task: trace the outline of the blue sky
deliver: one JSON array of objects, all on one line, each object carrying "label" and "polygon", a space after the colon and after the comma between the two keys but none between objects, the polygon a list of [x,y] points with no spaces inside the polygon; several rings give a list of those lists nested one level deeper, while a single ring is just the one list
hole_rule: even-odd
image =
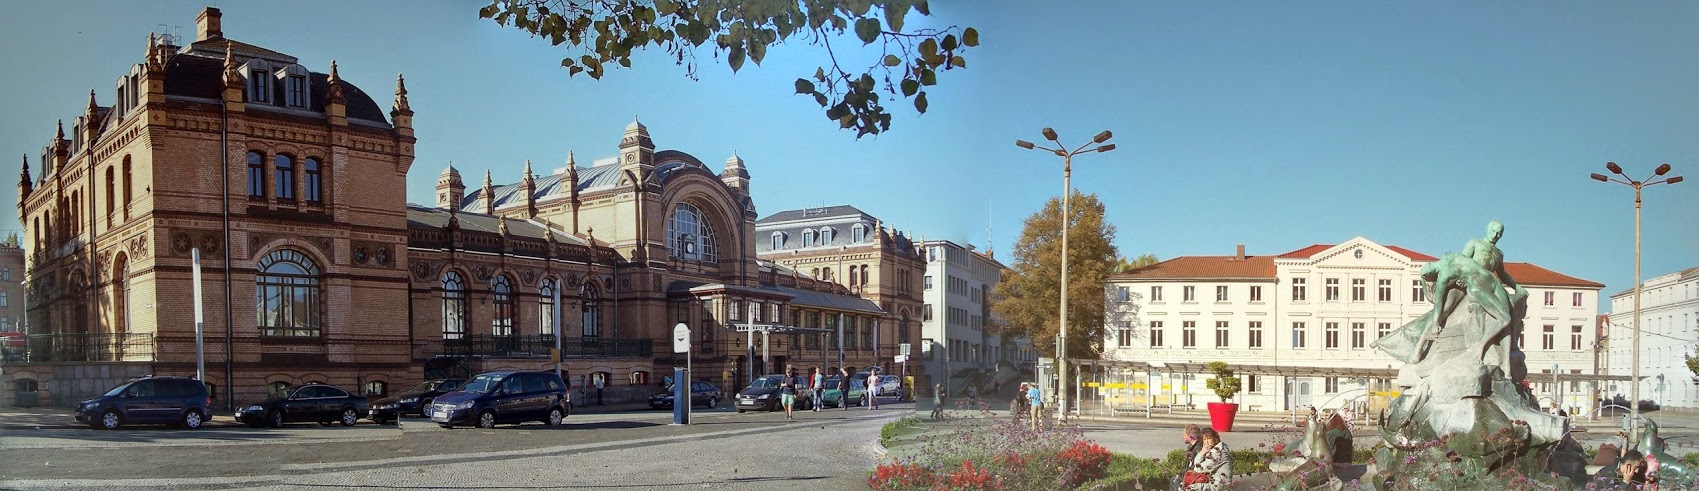
[{"label": "blue sky", "polygon": [[[419,140],[409,199],[428,203],[437,173],[452,160],[473,187],[486,167],[499,183],[516,181],[527,158],[540,170],[557,168],[571,149],[582,163],[614,155],[623,125],[639,114],[659,147],[686,151],[716,166],[735,150],[747,161],[760,214],[814,205],[853,204],[912,234],[981,245],[1009,252],[1023,220],[1061,191],[1059,158],[1014,147],[1050,125],[1073,145],[1105,128],[1115,131],[1118,151],[1079,158],[1074,185],[1105,200],[1123,255],[1229,254],[1241,242],[1255,255],[1362,237],[1436,254],[1456,250],[1493,218],[1505,221],[1507,257],[1608,284],[1606,294],[1632,285],[1632,190],[1587,179],[1611,159],[1642,175],[1664,161],[1699,179],[1699,29],[1699,3],[1672,1],[1616,3],[1561,1],[1373,3],[1312,1],[1301,8],[1264,2],[1080,2],[1069,8],[1022,9],[1023,1],[934,2],[932,18],[910,18],[908,24],[975,26],[983,45],[968,52],[969,70],[942,73],[925,116],[900,102],[892,133],[856,141],[790,88],[824,61],[824,51],[800,43],[771,49],[765,64],[734,75],[703,50],[700,81],[692,81],[658,51],[637,57],[637,69],[612,71],[602,80],[568,76],[557,65],[563,50],[475,17],[483,2],[221,2],[226,36],[295,55],[317,72],[337,58],[342,76],[375,94],[389,94],[396,72],[406,72]],[[0,3],[7,74],[0,89],[0,150],[35,155],[52,133],[54,120],[79,115],[90,87],[108,105],[116,78],[142,57],[147,33],[162,23],[192,37],[200,1],[103,2],[69,1]],[[1651,276],[1699,264],[1699,181],[1649,189],[1645,202],[1644,270]],[[871,64],[875,53],[850,48],[840,55]],[[0,228],[18,228],[15,213],[0,218]],[[0,199],[16,202],[10,186]]]}]

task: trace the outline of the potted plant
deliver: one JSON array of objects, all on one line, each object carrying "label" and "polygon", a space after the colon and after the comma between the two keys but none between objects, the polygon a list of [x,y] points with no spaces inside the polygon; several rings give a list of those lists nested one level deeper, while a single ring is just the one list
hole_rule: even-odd
[{"label": "potted plant", "polygon": [[1215,377],[1206,381],[1206,386],[1220,398],[1221,402],[1207,404],[1208,412],[1210,416],[1212,428],[1219,432],[1226,432],[1231,431],[1238,407],[1237,403],[1229,403],[1241,390],[1241,382],[1228,367],[1225,362],[1216,361],[1207,364],[1207,368]]}]

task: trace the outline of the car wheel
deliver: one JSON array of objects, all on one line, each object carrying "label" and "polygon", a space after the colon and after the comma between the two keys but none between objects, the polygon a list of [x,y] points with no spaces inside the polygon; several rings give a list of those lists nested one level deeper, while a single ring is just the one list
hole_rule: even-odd
[{"label": "car wheel", "polygon": [[272,410],[268,415],[268,420],[272,428],[283,428],[285,421],[285,416],[281,410]]},{"label": "car wheel", "polygon": [[[426,399],[421,401],[421,405],[419,411],[419,416],[425,418],[430,418],[430,409],[434,401],[435,400],[430,399]],[[397,417],[399,420],[399,413]]]},{"label": "car wheel", "polygon": [[479,428],[492,428],[495,426],[496,416],[493,411],[486,410],[480,414],[477,424]]},{"label": "car wheel", "polygon": [[194,410],[190,410],[183,415],[181,423],[182,427],[188,429],[198,429],[204,422],[202,414],[198,411]]},{"label": "car wheel", "polygon": [[354,426],[358,420],[358,414],[354,408],[344,408],[342,414],[340,422],[342,426],[347,427]]},{"label": "car wheel", "polygon": [[563,411],[557,407],[550,410],[548,417],[544,422],[546,424],[550,426],[557,426],[561,424],[564,417]]},{"label": "car wheel", "polygon": [[121,414],[116,410],[107,410],[101,417],[98,423],[100,428],[108,430],[113,430],[118,428],[122,425],[123,419]]},{"label": "car wheel", "polygon": [[740,414],[742,414],[746,412],[746,410],[740,408],[736,411]]},{"label": "car wheel", "polygon": [[710,409],[717,409],[719,401],[717,397],[711,397],[706,405]]}]

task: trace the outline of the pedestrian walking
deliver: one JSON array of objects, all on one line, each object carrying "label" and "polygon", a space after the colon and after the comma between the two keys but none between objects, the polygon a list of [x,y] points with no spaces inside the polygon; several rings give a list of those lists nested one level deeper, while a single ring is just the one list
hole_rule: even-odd
[{"label": "pedestrian walking", "polygon": [[877,410],[879,402],[878,397],[881,386],[879,382],[880,375],[877,367],[870,367],[870,371],[867,384],[868,384],[866,391],[869,402],[869,410]]},{"label": "pedestrian walking", "polygon": [[811,408],[814,412],[820,412],[824,398],[825,382],[824,375],[821,368],[817,367],[813,369],[811,384],[812,391]]},{"label": "pedestrian walking", "polygon": [[845,412],[849,409],[849,394],[851,386],[851,377],[848,371],[841,367],[838,369],[839,375],[838,379],[839,405]]},{"label": "pedestrian walking", "polygon": [[1028,387],[1027,396],[1030,407],[1028,416],[1031,421],[1032,429],[1037,430],[1039,429],[1042,412],[1042,394],[1039,388],[1035,383]]},{"label": "pedestrian walking", "polygon": [[787,375],[781,378],[780,389],[780,393],[781,403],[785,411],[787,421],[794,421],[793,411],[799,378],[795,369],[793,367]]},{"label": "pedestrian walking", "polygon": [[604,405],[604,400],[603,396],[606,382],[606,374],[598,373],[594,376],[595,382],[595,387],[597,398],[597,405]]},{"label": "pedestrian walking", "polygon": [[943,419],[944,396],[945,390],[943,384],[936,384],[934,392],[934,396],[933,407],[931,413],[930,418],[936,420]]},{"label": "pedestrian walking", "polygon": [[1028,384],[1021,382],[1013,399],[1010,404],[1010,411],[1012,418],[1018,421],[1025,417],[1025,413],[1030,405],[1026,399],[1026,393],[1028,389]]}]

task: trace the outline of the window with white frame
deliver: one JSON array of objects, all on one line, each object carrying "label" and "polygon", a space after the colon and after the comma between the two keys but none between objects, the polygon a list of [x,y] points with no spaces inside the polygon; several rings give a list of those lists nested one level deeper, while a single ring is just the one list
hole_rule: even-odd
[{"label": "window with white frame", "polygon": [[1293,349],[1303,349],[1307,347],[1307,327],[1305,322],[1292,322],[1292,341],[1291,345]]},{"label": "window with white frame", "polygon": [[1573,325],[1571,335],[1571,350],[1576,351],[1582,350],[1583,336],[1583,325]]},{"label": "window with white frame", "polygon": [[1164,346],[1163,321],[1153,321],[1149,323],[1149,339],[1151,348],[1161,348]]},{"label": "window with white frame", "polygon": [[1542,341],[1541,345],[1542,349],[1549,351],[1555,349],[1555,325],[1543,325],[1542,332]]},{"label": "window with white frame", "polygon": [[668,224],[668,246],[672,257],[688,261],[707,262],[711,263],[717,261],[715,233],[705,214],[693,204],[680,202],[676,205]]},{"label": "window with white frame", "polygon": [[1249,321],[1248,338],[1248,343],[1250,348],[1255,349],[1259,349],[1263,347],[1263,321]]},{"label": "window with white frame", "polygon": [[1125,286],[1117,286],[1115,291],[1116,293],[1116,302],[1128,302],[1130,295],[1129,288]]},{"label": "window with white frame", "polygon": [[1306,278],[1292,278],[1292,300],[1296,302],[1304,302],[1307,298]]},{"label": "window with white frame", "polygon": [[1336,278],[1328,278],[1324,280],[1325,288],[1325,301],[1339,301],[1339,280]]},{"label": "window with white frame", "polygon": [[1162,286],[1150,286],[1151,296],[1151,302],[1163,302],[1162,290],[1163,290]]},{"label": "window with white frame", "polygon": [[1389,333],[1391,329],[1391,324],[1386,322],[1382,322],[1377,324],[1377,336],[1376,340],[1386,337]]},{"label": "window with white frame", "polygon": [[923,277],[923,288],[926,290],[931,290],[933,287],[933,278],[930,274]]},{"label": "window with white frame", "polygon": [[1263,392],[1260,384],[1261,378],[1257,375],[1246,374],[1244,380],[1244,387],[1246,392],[1255,394]]},{"label": "window with white frame", "polygon": [[1249,286],[1249,300],[1252,302],[1262,302],[1262,294],[1261,286],[1257,285]]},{"label": "window with white frame", "polygon": [[1336,377],[1326,377],[1324,385],[1324,393],[1333,394],[1339,392],[1339,379]]},{"label": "window with white frame", "polygon": [[1182,348],[1189,349],[1196,347],[1196,321],[1182,321]]},{"label": "window with white frame", "polygon": [[1229,347],[1230,341],[1229,322],[1225,321],[1217,321],[1215,325],[1215,347],[1218,349],[1225,349]]},{"label": "window with white frame", "polygon": [[1365,323],[1359,322],[1353,322],[1351,325],[1351,349],[1363,349],[1366,345],[1366,328]]},{"label": "window with white frame", "polygon": [[1366,281],[1363,279],[1357,278],[1359,279],[1352,279],[1352,301],[1364,301],[1366,298]]},{"label": "window with white frame", "polygon": [[1340,332],[1339,323],[1335,322],[1328,322],[1324,324],[1324,347],[1327,349],[1336,349],[1340,347]]},{"label": "window with white frame", "polygon": [[1133,336],[1132,324],[1128,323],[1122,325],[1117,331],[1117,346],[1121,348],[1129,348],[1132,346]]},{"label": "window with white frame", "polygon": [[860,243],[865,240],[866,232],[866,226],[858,223],[851,227],[852,237],[851,241],[854,243]]},{"label": "window with white frame", "polygon": [[1543,297],[1544,295],[1544,306],[1551,306],[1555,305],[1555,291],[1545,291]]},{"label": "window with white frame", "polygon": [[1572,292],[1572,307],[1583,307],[1583,294],[1580,292]]},{"label": "window with white frame", "polygon": [[815,244],[815,231],[811,230],[803,230],[803,242],[802,247],[813,247]]},{"label": "window with white frame", "polygon": [[820,241],[821,245],[827,245],[831,243],[834,234],[832,228],[828,227],[822,227],[820,230]]},{"label": "window with white frame", "polygon": [[1422,302],[1426,301],[1426,293],[1422,284],[1422,280],[1416,279],[1411,281],[1411,298],[1413,302]]},{"label": "window with white frame", "polygon": [[771,245],[772,250],[779,250],[783,248],[784,240],[784,236],[782,232],[774,232],[771,236]]},{"label": "window with white frame", "polygon": [[1195,301],[1195,286],[1183,286],[1183,302],[1191,302]]},{"label": "window with white frame", "polygon": [[1227,302],[1229,297],[1228,296],[1228,286],[1216,286],[1216,302]]},{"label": "window with white frame", "polygon": [[1392,280],[1388,279],[1378,279],[1377,284],[1378,289],[1377,300],[1380,302],[1391,302],[1393,297],[1392,290]]}]

